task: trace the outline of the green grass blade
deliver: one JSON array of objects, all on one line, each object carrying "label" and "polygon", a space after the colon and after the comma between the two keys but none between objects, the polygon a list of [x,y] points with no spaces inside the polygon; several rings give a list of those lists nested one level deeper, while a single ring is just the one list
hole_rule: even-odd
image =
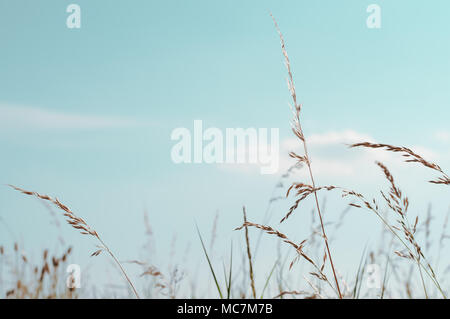
[{"label": "green grass blade", "polygon": [[228,279],[227,275],[226,268],[224,261],[222,263],[224,276],[225,280],[226,291],[227,290],[228,292]]},{"label": "green grass blade", "polygon": [[199,238],[201,242],[202,246],[204,252],[210,268],[210,270],[213,276],[217,289],[221,299],[223,299],[223,296],[216,276],[212,265],[209,257],[206,250],[203,240],[197,225],[196,226]]},{"label": "green grass blade", "polygon": [[275,262],[274,266],[273,266],[269,275],[266,281],[262,291],[260,299],[263,299],[263,296],[266,289],[273,273],[277,265],[277,262]]},{"label": "green grass blade", "polygon": [[387,259],[385,269],[384,277],[383,281],[381,294],[380,299],[383,299],[384,297],[385,289],[386,285],[385,287],[387,280],[387,276],[389,263],[390,259],[389,261],[389,256],[387,256]]},{"label": "green grass blade", "polygon": [[[366,245],[361,256],[360,262],[358,268],[357,274],[356,276],[355,283],[353,291],[353,299],[355,299],[359,296],[359,292],[361,287],[361,281],[360,274],[364,272],[365,264],[365,255],[367,247],[367,245]],[[363,260],[364,262],[364,267],[363,264]]]},{"label": "green grass blade", "polygon": [[230,299],[231,295],[232,276],[232,263],[233,247],[231,242],[230,260],[230,267],[228,279],[229,279],[227,290],[227,299]]}]

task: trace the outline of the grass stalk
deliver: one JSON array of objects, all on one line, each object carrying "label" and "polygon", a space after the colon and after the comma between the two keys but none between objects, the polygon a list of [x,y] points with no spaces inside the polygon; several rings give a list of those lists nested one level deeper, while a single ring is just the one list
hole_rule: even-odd
[{"label": "grass stalk", "polygon": [[294,119],[292,128],[296,136],[302,141],[304,152],[303,162],[307,165],[309,174],[314,191],[315,203],[320,222],[322,234],[326,248],[333,274],[339,298],[343,298],[336,273],[327,237],[316,191],[315,181],[311,165],[311,161],[309,156],[306,139],[305,139],[301,125],[300,118],[301,105],[297,101],[297,97],[292,73],[290,65],[290,61],[287,53],[283,36],[273,15],[271,14],[273,20],[281,41],[282,51],[284,56],[288,74],[288,84],[291,94],[294,106]]},{"label": "grass stalk", "polygon": [[[251,251],[250,246],[248,231],[248,227],[246,225],[245,228],[245,236],[247,249],[247,253],[249,264],[249,272],[251,287],[253,298],[256,299],[256,294],[254,276],[253,268]],[[246,211],[244,206],[243,208],[243,212],[244,224],[248,223],[247,222]]]}]

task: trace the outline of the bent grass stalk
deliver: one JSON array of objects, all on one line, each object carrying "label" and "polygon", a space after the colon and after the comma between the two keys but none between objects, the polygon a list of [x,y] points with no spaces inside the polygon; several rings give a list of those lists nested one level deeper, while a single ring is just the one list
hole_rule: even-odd
[{"label": "bent grass stalk", "polygon": [[7,185],[15,190],[20,192],[26,195],[33,196],[40,199],[51,202],[57,207],[63,211],[67,222],[74,228],[80,231],[81,234],[85,235],[89,235],[95,237],[100,243],[102,245],[100,249],[94,252],[91,256],[97,256],[104,250],[112,257],[115,262],[119,267],[124,277],[130,286],[136,298],[140,299],[139,295],[136,290],[135,287],[127,274],[121,264],[109,248],[100,237],[97,232],[88,225],[82,218],[77,216],[66,206],[60,202],[57,198],[53,198],[47,195],[43,195],[36,192],[28,191],[13,185]]}]

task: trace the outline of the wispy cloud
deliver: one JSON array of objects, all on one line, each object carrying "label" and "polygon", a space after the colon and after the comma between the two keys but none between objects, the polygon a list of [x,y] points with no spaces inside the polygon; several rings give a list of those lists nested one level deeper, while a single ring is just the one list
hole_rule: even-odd
[{"label": "wispy cloud", "polygon": [[[308,148],[312,162],[313,169],[315,175],[321,178],[339,178],[339,180],[351,178],[357,179],[364,175],[364,182],[370,183],[375,176],[380,175],[374,163],[376,161],[381,161],[394,170],[409,164],[402,163],[403,159],[400,155],[379,150],[363,148],[355,149],[349,149],[348,145],[359,142],[380,142],[368,134],[351,130],[344,130],[342,131],[331,131],[314,134],[307,136]],[[296,162],[288,156],[289,152],[293,151],[301,155],[303,154],[303,146],[297,138],[293,137],[282,140],[280,144],[280,152],[279,173],[283,172]],[[438,161],[442,159],[441,153],[420,145],[409,145],[410,148],[421,155],[428,160],[434,161]],[[229,169],[256,174],[258,173],[254,165],[240,164],[242,165],[224,165]],[[302,178],[309,179],[307,170],[301,170],[297,173],[298,178]]]},{"label": "wispy cloud", "polygon": [[135,126],[143,124],[134,119],[130,119],[119,117],[89,115],[61,112],[34,107],[19,106],[15,105],[0,104],[0,128],[5,129],[92,129],[114,128]]},{"label": "wispy cloud", "polygon": [[[349,149],[348,145],[353,143],[362,142],[379,142],[374,138],[367,134],[350,130],[336,131],[310,135],[307,139],[315,174],[329,177],[338,176],[359,176],[362,174],[367,174],[367,169],[376,161],[381,161],[393,167],[397,167],[404,164],[402,161],[402,157],[397,154],[373,149],[362,148],[358,149]],[[439,160],[441,156],[439,153],[427,147],[420,145],[410,145],[409,147],[427,159],[432,161]],[[301,147],[300,142],[295,138],[291,138],[284,141],[282,151],[297,150]],[[283,166],[288,167],[287,162]],[[288,163],[292,164],[292,160]]]},{"label": "wispy cloud", "polygon": [[[317,133],[306,137],[315,175],[331,176],[332,177],[354,175],[361,166],[360,164],[372,158],[370,150],[360,153],[351,152],[348,148],[348,144],[365,141],[375,142],[374,138],[367,134],[350,130],[345,130],[341,131],[332,131],[321,133]],[[303,148],[301,142],[297,139],[293,137],[283,141],[281,153],[287,153],[291,151],[302,153]],[[293,159],[285,158],[284,168],[286,168],[293,163]]]}]

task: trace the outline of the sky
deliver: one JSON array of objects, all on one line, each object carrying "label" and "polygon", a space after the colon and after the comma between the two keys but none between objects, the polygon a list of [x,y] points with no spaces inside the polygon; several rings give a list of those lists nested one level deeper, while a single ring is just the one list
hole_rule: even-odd
[{"label": "sky", "polygon": [[[301,152],[301,146],[290,130],[289,92],[286,86],[286,72],[278,38],[270,13],[274,15],[286,40],[299,100],[303,103],[302,125],[310,143],[312,163],[319,184],[337,184],[377,194],[377,185],[387,186],[373,162],[377,159],[388,162],[413,201],[415,214],[423,214],[431,201],[439,227],[449,206],[448,190],[424,183],[435,176],[433,172],[411,164],[403,164],[398,157],[383,153],[347,149],[345,143],[367,140],[411,147],[448,171],[450,167],[450,108],[450,44],[448,40],[450,2],[445,0],[423,1],[339,0],[303,1],[122,1],[50,0],[44,1],[0,0],[0,184],[0,244],[9,246],[18,239],[30,254],[39,255],[42,248],[57,247],[58,232],[42,204],[5,186],[10,184],[56,197],[91,224],[124,261],[139,258],[144,241],[143,214],[146,210],[155,233],[159,262],[168,263],[170,247],[175,245],[179,256],[185,254],[192,263],[203,257],[195,229],[195,222],[203,232],[209,233],[215,217],[219,213],[218,245],[228,248],[231,238],[237,242],[242,234],[232,230],[242,222],[242,205],[246,206],[250,220],[261,222],[273,189],[281,175],[294,162],[288,156],[289,151]],[[175,164],[169,156],[175,143],[170,137],[173,130],[182,126],[192,131],[194,120],[202,120],[205,128],[280,128],[280,168],[276,174],[262,176],[255,165]],[[354,213],[336,243],[336,261],[344,274],[357,267],[363,246],[377,238],[373,218]],[[82,237],[64,224],[62,232],[66,242],[75,247],[75,262],[94,269],[90,273],[103,272],[108,266],[107,257],[96,263],[88,256],[95,248],[93,241]],[[273,209],[273,224],[289,233],[297,240],[307,236],[307,223],[301,217],[309,214],[312,202],[306,203],[287,226],[277,223],[294,199],[290,198]],[[81,29],[68,29],[66,8],[73,2],[81,7]],[[381,29],[369,29],[366,24],[368,5],[377,3],[381,9]],[[346,206],[339,197],[330,195],[327,201],[329,219],[335,220]],[[294,181],[307,181],[306,170],[295,176]],[[273,258],[276,252],[260,258]]]}]

